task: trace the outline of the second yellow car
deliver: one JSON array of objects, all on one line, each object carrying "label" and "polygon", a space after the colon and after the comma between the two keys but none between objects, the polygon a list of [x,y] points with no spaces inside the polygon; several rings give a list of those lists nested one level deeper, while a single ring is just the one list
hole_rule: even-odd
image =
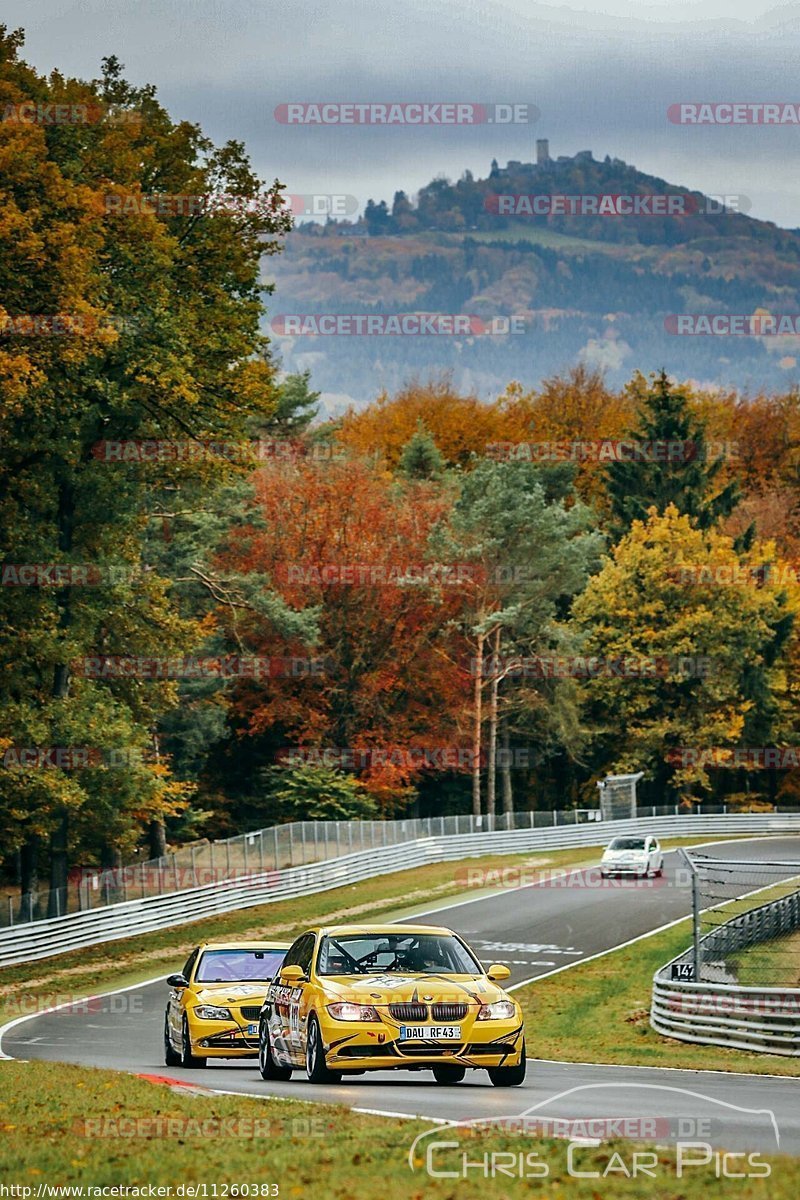
[{"label": "second yellow car", "polygon": [[192,950],[181,973],[168,976],[167,983],[171,989],[164,1020],[164,1058],[167,1066],[203,1067],[209,1057],[220,1058],[255,1057],[258,1048],[257,1035],[259,1016],[266,991],[288,949],[288,943],[267,942],[263,943],[206,943]]}]

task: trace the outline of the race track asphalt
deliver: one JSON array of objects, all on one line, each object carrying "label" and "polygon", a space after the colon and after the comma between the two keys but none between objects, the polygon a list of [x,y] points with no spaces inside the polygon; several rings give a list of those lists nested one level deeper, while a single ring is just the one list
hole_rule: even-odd
[{"label": "race track asphalt", "polygon": [[[540,1061],[532,1058],[524,1086],[512,1089],[494,1089],[483,1071],[470,1072],[459,1086],[438,1086],[427,1071],[369,1073],[332,1085],[311,1085],[299,1072],[287,1083],[264,1084],[253,1061],[226,1061],[199,1071],[163,1067],[161,1037],[167,990],[162,980],[107,996],[87,1008],[37,1015],[6,1028],[0,1046],[4,1056],[77,1063],[172,1078],[223,1092],[321,1101],[398,1116],[419,1116],[439,1122],[495,1119],[529,1113],[531,1119],[653,1118],[651,1142],[666,1143],[689,1137],[731,1150],[779,1151],[800,1154],[800,1079]],[[448,926],[463,935],[484,962],[504,962],[511,968],[513,986],[540,977],[651,932],[688,914],[691,897],[678,853],[667,852],[663,880],[589,887],[597,872],[576,872],[566,881],[532,885],[507,875],[506,886],[492,894],[414,912],[413,921]],[[800,836],[716,842],[704,851],[722,858],[800,862]],[[536,1054],[536,1029],[527,1029],[528,1054]],[[413,914],[402,912],[400,922],[410,922]]]}]

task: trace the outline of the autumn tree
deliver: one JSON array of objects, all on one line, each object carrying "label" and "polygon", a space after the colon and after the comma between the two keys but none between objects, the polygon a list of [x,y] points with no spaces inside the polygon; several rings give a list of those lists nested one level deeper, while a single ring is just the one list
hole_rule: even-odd
[{"label": "autumn tree", "polygon": [[[69,858],[103,836],[115,847],[131,846],[143,824],[158,827],[172,808],[168,766],[152,739],[158,715],[176,701],[174,683],[90,678],[73,664],[98,655],[166,655],[184,651],[197,642],[195,624],[176,611],[170,580],[147,568],[141,535],[153,516],[187,479],[231,471],[228,463],[201,453],[206,439],[242,438],[247,420],[274,407],[273,373],[258,325],[263,311],[260,263],[291,223],[283,213],[279,185],[266,188],[252,172],[240,143],[216,148],[195,125],[171,120],[151,87],[129,86],[116,59],[106,59],[100,79],[84,81],[37,73],[19,58],[22,35],[1,29],[0,40],[0,162],[4,181],[0,199],[0,297],[3,466],[0,470],[0,521],[4,562],[95,568],[90,587],[78,570],[62,571],[57,584],[2,588],[3,731],[12,747],[76,746],[147,750],[149,755],[110,776],[104,767],[63,771],[18,765],[2,772],[0,807],[6,833],[5,854],[22,849],[23,890],[35,890],[39,848],[49,851],[52,897],[63,896]],[[195,450],[122,461],[108,445],[154,446],[162,438]],[[79,114],[69,125],[37,123],[17,116],[28,102]],[[240,198],[232,207],[200,200],[222,193]]]},{"label": "autumn tree", "polygon": [[663,370],[653,381],[643,398],[636,428],[628,435],[635,448],[629,457],[613,459],[607,466],[606,483],[614,528],[618,534],[626,532],[634,521],[642,521],[651,507],[662,513],[671,505],[689,516],[700,529],[708,529],[730,514],[738,502],[740,490],[734,479],[718,488],[717,478],[722,468],[722,458],[709,458],[704,427],[692,412],[686,394],[671,383]]},{"label": "autumn tree", "polygon": [[[699,752],[711,748],[778,744],[791,734],[797,711],[791,700],[788,666],[800,596],[798,585],[767,543],[745,554],[736,551],[734,540],[715,529],[699,530],[689,516],[670,504],[663,514],[652,508],[644,522],[636,521],[574,604],[574,621],[584,655],[610,665],[610,670],[597,669],[585,684],[585,717],[594,731],[596,768],[604,773],[647,771],[659,793],[700,797],[709,789],[709,765]],[[773,562],[773,572],[762,571],[765,560]],[[684,748],[698,752],[681,757]]]},{"label": "autumn tree", "polygon": [[396,482],[388,472],[363,459],[323,462],[301,459],[293,463],[271,462],[257,474],[254,520],[230,531],[228,550],[220,556],[221,569],[266,578],[288,608],[313,614],[319,634],[313,639],[287,638],[274,621],[244,612],[236,631],[248,653],[294,658],[311,665],[270,679],[248,681],[238,686],[231,720],[241,742],[254,740],[262,746],[261,766],[275,762],[279,751],[298,747],[339,750],[358,755],[354,768],[373,796],[389,809],[404,802],[425,764],[410,760],[410,748],[446,748],[459,738],[457,717],[462,669],[448,650],[448,624],[461,603],[459,594],[428,549],[431,530],[450,505],[447,489],[424,481]]},{"label": "autumn tree", "polygon": [[481,768],[485,706],[483,693],[488,692],[487,813],[494,814],[499,684],[505,672],[494,665],[487,673],[486,656],[497,665],[504,653],[542,645],[561,606],[582,589],[590,567],[599,555],[603,539],[593,530],[591,512],[576,498],[562,469],[547,471],[525,462],[502,463],[485,460],[464,476],[448,525],[439,531],[440,544],[447,556],[469,568],[462,627],[469,644],[472,667],[472,736],[473,814],[481,814]]}]

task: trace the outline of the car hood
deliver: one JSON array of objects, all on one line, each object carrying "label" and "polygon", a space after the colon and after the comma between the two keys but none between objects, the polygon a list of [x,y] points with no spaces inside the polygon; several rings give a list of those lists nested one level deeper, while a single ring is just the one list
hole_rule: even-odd
[{"label": "car hood", "polygon": [[269,982],[262,983],[223,983],[201,984],[195,985],[194,992],[197,1000],[202,1003],[221,1005],[225,1001],[232,1004],[263,1001],[269,987]]},{"label": "car hood", "polygon": [[643,858],[647,857],[647,851],[643,849],[633,849],[629,850],[606,850],[602,856],[604,861],[612,861],[630,858]]},{"label": "car hood", "polygon": [[378,973],[364,977],[340,976],[319,978],[331,1000],[347,1000],[378,1005],[416,1001],[489,1003],[508,998],[503,990],[484,976],[458,975]]}]

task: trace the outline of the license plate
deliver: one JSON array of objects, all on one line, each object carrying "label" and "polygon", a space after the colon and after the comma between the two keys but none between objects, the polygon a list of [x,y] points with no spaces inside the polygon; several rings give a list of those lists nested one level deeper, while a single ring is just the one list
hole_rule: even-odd
[{"label": "license plate", "polygon": [[258,1027],[256,1023],[248,1024],[246,1032],[247,1036],[251,1037],[256,1035],[258,1031]]},{"label": "license plate", "polygon": [[462,1036],[460,1026],[453,1025],[439,1026],[404,1026],[400,1026],[400,1040],[445,1040],[460,1041]]}]

